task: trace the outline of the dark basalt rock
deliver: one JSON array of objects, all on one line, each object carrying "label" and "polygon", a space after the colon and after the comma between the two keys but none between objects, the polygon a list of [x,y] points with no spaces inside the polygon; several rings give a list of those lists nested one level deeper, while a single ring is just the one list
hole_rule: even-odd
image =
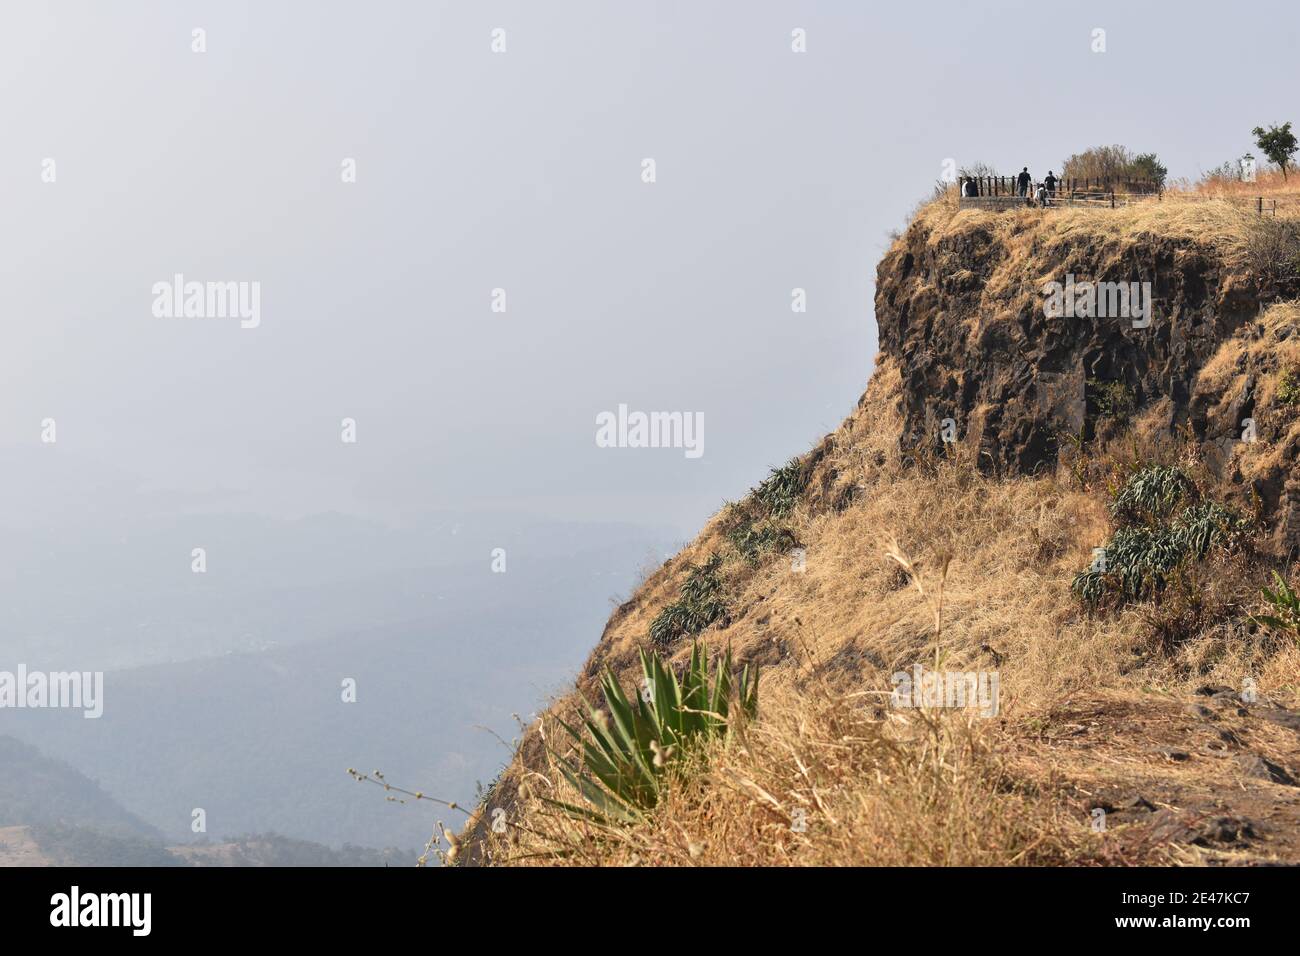
[{"label": "dark basalt rock", "polygon": [[[924,221],[916,221],[895,244],[878,266],[875,307],[881,353],[893,359],[901,373],[903,429],[898,442],[905,453],[941,453],[943,420],[953,419],[959,444],[971,452],[984,472],[1007,475],[1054,469],[1071,439],[1089,440],[1111,426],[1099,412],[1109,389],[1131,397],[1135,414],[1150,426],[1152,415],[1167,435],[1187,431],[1202,443],[1212,473],[1229,482],[1232,445],[1240,440],[1243,420],[1255,414],[1260,382],[1252,370],[1231,396],[1214,392],[1199,375],[1221,345],[1261,315],[1261,299],[1252,281],[1226,265],[1212,246],[1188,239],[1152,236],[1137,241],[1098,236],[1014,253],[988,228],[972,225],[934,241]],[[1065,282],[1067,274],[1082,282],[1150,283],[1153,309],[1149,328],[1133,328],[1131,318],[1049,318],[1044,308],[1043,282]],[[1293,441],[1270,474],[1235,492],[1243,505],[1258,499],[1288,546],[1300,543],[1300,441]],[[1284,428],[1259,439],[1282,443]],[[987,284],[1001,270],[995,290]]]}]

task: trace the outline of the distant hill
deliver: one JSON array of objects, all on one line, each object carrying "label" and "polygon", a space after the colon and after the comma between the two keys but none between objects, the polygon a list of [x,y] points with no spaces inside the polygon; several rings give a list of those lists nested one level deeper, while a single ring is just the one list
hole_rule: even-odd
[{"label": "distant hill", "polygon": [[46,756],[34,747],[7,736],[0,736],[0,866],[402,866],[415,865],[416,852],[392,849],[380,850],[350,845],[337,849],[272,833],[247,835],[222,841],[168,846],[160,832],[128,811],[94,781],[66,763]]},{"label": "distant hill", "polygon": [[252,867],[265,866],[304,867],[346,867],[415,866],[416,852],[393,849],[378,850],[348,845],[338,849],[272,834],[249,835],[222,842],[168,846],[149,838],[114,834],[76,825],[58,824],[50,825],[0,827],[0,866],[96,866],[119,867],[154,866]]},{"label": "distant hill", "polygon": [[[241,597],[222,584],[224,610],[194,609],[228,638],[247,632],[255,649],[105,672],[103,718],[89,721],[70,709],[24,709],[3,712],[2,730],[76,766],[163,834],[169,845],[192,841],[191,812],[204,808],[210,835],[273,832],[326,845],[421,846],[435,825],[428,807],[395,806],[372,788],[359,788],[345,772],[348,767],[381,768],[401,781],[449,800],[470,801],[478,783],[492,780],[509,756],[515,713],[526,714],[571,680],[591,631],[602,623],[611,592],[627,593],[638,563],[646,561],[645,536],[629,530],[548,525],[539,531],[513,531],[505,522],[441,534],[465,550],[461,566],[389,568],[333,587],[338,594],[357,595],[391,607],[366,627],[345,630],[346,614],[326,626],[312,613],[294,616],[302,603],[312,604],[316,590],[276,592]],[[168,620],[146,608],[138,616],[113,618],[133,634],[172,634]],[[42,654],[43,667],[92,668],[93,653]],[[244,606],[279,609],[284,618],[252,626],[242,618]],[[494,539],[509,549],[509,573],[493,573],[488,560]],[[343,702],[340,683],[347,677],[356,681],[357,703]],[[315,531],[300,548],[329,552]],[[178,657],[194,649],[179,641]],[[0,630],[7,633],[2,606]]]},{"label": "distant hill", "polygon": [[23,825],[40,826],[74,825],[92,828],[121,837],[143,838],[161,841],[162,833],[125,809],[96,782],[65,762],[46,756],[34,747],[9,736],[0,736],[0,827]]},{"label": "distant hill", "polygon": [[269,833],[245,835],[223,843],[199,844],[170,847],[169,852],[188,865],[206,866],[362,867],[393,866],[397,867],[414,866],[417,860],[417,852],[390,848],[380,850],[346,844],[339,849]]}]

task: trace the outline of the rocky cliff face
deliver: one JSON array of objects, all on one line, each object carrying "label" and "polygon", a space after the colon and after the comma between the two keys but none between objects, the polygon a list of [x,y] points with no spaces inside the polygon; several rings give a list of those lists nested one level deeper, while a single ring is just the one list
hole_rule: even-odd
[{"label": "rocky cliff face", "polygon": [[[1111,842],[1079,841],[1095,808],[1179,806],[1190,820],[1270,820],[1248,847],[1230,826],[1229,843],[1263,862],[1300,860],[1295,813],[1278,815],[1273,768],[1300,767],[1291,709],[1300,644],[1262,637],[1247,620],[1271,571],[1300,534],[1300,258],[1265,275],[1249,243],[1259,222],[1227,203],[1167,201],[1118,210],[989,213],[938,202],[924,208],[880,264],[876,308],[881,350],[865,395],[837,429],[711,518],[693,542],[651,574],[614,612],[574,687],[523,733],[518,752],[471,825],[465,861],[718,865],[850,862],[1034,862],[1054,823],[1020,845],[995,833],[998,824],[1050,806],[1069,862],[1166,862],[1163,845],[1215,842],[1167,816],[1143,816]],[[640,651],[653,648],[681,669],[696,642],[764,669],[759,722],[744,745],[721,752],[707,779],[678,792],[629,840],[592,839],[586,824],[569,824],[548,801],[581,799],[554,766],[553,748],[601,696],[596,678],[608,668],[629,688],[637,686]],[[1194,477],[1197,492],[1261,515],[1280,554],[1252,546],[1197,562],[1163,603],[1093,613],[1071,597],[1072,583],[1113,531],[1110,482],[1151,462],[1177,465]],[[989,748],[1007,748],[1026,779],[1011,786],[1000,776],[977,799],[904,789],[934,738],[908,738],[919,725],[887,712],[892,677],[941,652],[946,669],[997,672],[1007,708],[983,726]],[[981,805],[992,815],[961,832],[994,838],[968,856],[915,856],[915,832],[937,832]],[[708,566],[707,596],[726,610],[690,632],[655,637],[656,622],[700,585]],[[1078,283],[1137,283],[1140,297],[1128,316],[1077,306]],[[848,733],[838,718],[817,738],[817,714],[841,704],[864,721]],[[1076,307],[1054,315],[1040,290],[1054,281]],[[493,834],[486,809],[503,808],[519,832]],[[1248,676],[1261,695],[1258,706],[1243,707],[1235,690]],[[792,837],[787,815],[808,810],[808,837]],[[882,753],[901,754],[908,770],[881,765]],[[1012,808],[997,801],[1028,792],[1034,799]],[[1047,726],[1080,728],[1066,736],[1043,732]],[[936,452],[958,460],[931,468]]]},{"label": "rocky cliff face", "polygon": [[[1286,373],[1295,316],[1282,305],[1267,322],[1267,300],[1296,288],[1279,289],[1253,273],[1241,238],[1196,234],[1194,229],[1149,230],[1134,222],[1136,214],[1122,210],[1086,215],[961,212],[947,221],[921,216],[893,246],[878,266],[876,306],[881,352],[893,359],[902,373],[903,451],[940,452],[946,438],[973,455],[986,473],[1025,474],[1052,467],[1077,445],[1137,426],[1148,441],[1191,439],[1215,474],[1259,496],[1287,544],[1294,544],[1300,525],[1290,514],[1300,510],[1300,485],[1291,475],[1300,439],[1292,426],[1295,418],[1262,383]],[[1253,224],[1244,218],[1235,224],[1248,231]]]}]

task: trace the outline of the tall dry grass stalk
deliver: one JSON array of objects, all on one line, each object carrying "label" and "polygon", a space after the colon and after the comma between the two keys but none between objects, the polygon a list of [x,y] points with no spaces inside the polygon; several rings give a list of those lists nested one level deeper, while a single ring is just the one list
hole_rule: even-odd
[{"label": "tall dry grass stalk", "polygon": [[813,680],[801,686],[788,685],[766,696],[761,716],[728,745],[719,743],[701,757],[699,774],[669,792],[647,825],[603,828],[552,810],[541,798],[572,799],[556,774],[532,772],[517,811],[528,829],[489,839],[487,850],[494,863],[509,865],[672,865],[695,866],[841,865],[994,865],[1047,864],[1087,858],[1086,829],[1013,775],[979,723],[959,714],[881,712],[876,696],[856,691],[827,693]]}]

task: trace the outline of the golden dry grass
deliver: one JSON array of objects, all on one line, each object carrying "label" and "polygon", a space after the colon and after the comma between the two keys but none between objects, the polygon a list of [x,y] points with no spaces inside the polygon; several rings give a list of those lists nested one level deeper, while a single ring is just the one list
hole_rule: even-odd
[{"label": "golden dry grass", "polygon": [[[725,547],[723,512],[615,614],[591,663],[611,666],[632,686],[632,665],[654,615],[675,596],[687,564],[722,552],[732,623],[702,636],[713,649],[729,643],[740,658],[765,662],[759,719],[706,757],[691,780],[671,790],[649,824],[607,832],[556,813],[541,798],[576,799],[553,768],[541,741],[558,746],[554,715],[572,713],[577,697],[562,698],[530,729],[497,794],[516,822],[505,835],[481,834],[494,863],[731,865],[948,864],[983,865],[1166,861],[1167,850],[1093,838],[1070,786],[1058,778],[1052,761],[1026,759],[1025,730],[1047,724],[1066,702],[1105,693],[1114,701],[1183,700],[1206,680],[1237,686],[1246,675],[1276,701],[1296,701],[1300,650],[1218,627],[1164,655],[1151,646],[1148,607],[1091,617],[1070,596],[1070,581],[1112,529],[1096,488],[1081,488],[1066,474],[991,480],[960,459],[908,466],[897,454],[899,372],[885,361],[857,409],[823,445],[820,466],[856,493],[843,512],[804,503],[788,521],[806,552],[806,570],[795,572],[788,557],[774,556],[754,568]],[[986,720],[967,712],[899,711],[886,706],[892,674],[920,662],[935,668],[935,609],[889,556],[891,533],[929,598],[943,591],[941,670],[997,671],[1001,682],[1000,715]],[[1254,594],[1254,581],[1235,580],[1225,601]],[[1212,571],[1224,579],[1245,574],[1241,566]],[[802,809],[808,829],[790,828]]]},{"label": "golden dry grass", "polygon": [[[750,564],[727,541],[734,516],[723,508],[679,555],[648,574],[641,587],[614,612],[577,685],[590,699],[599,670],[609,666],[629,688],[652,621],[677,595],[689,567],[720,553],[729,623],[701,635],[713,651],[729,644],[740,660],[764,664],[759,719],[701,757],[643,825],[606,831],[557,813],[543,798],[581,802],[557,773],[546,745],[561,745],[554,719],[576,711],[578,691],[560,698],[524,733],[519,751],[491,797],[512,821],[503,835],[477,827],[471,861],[504,864],[891,865],[1199,862],[1205,856],[1142,839],[1092,834],[1083,800],[1098,793],[1146,787],[1168,812],[1187,812],[1183,798],[1213,807],[1241,797],[1250,813],[1268,805],[1270,784],[1243,786],[1228,764],[1153,764],[1150,749],[1206,730],[1186,723],[1183,707],[1201,684],[1240,686],[1248,676],[1270,702],[1290,707],[1300,700],[1300,645],[1241,626],[1259,604],[1265,569],[1250,551],[1205,562],[1165,602],[1096,615],[1084,613],[1070,591],[1071,580],[1114,531],[1104,500],[1127,469],[1153,458],[1187,467],[1212,493],[1223,489],[1196,447],[1160,431],[1163,408],[1151,409],[1120,442],[1064,459],[1056,474],[990,478],[961,456],[921,463],[900,456],[900,370],[880,358],[866,393],[853,413],[805,459],[814,474],[801,504],[783,520],[807,555],[801,571],[779,553]],[[947,240],[971,238],[998,244],[1004,252],[979,290],[978,322],[1010,321],[1078,254],[1094,272],[1122,262],[1138,246],[1175,239],[1223,267],[1223,283],[1242,282],[1258,217],[1233,190],[1186,189],[1120,209],[960,210],[952,194],[922,206],[902,242],[922,240],[940,257]],[[1249,374],[1257,375],[1259,408],[1273,407],[1279,374],[1300,362],[1300,304],[1281,302],[1221,346],[1202,374],[1202,388],[1230,402]],[[998,673],[1001,711],[992,720],[952,711],[899,711],[886,705],[893,675],[920,663],[931,669]],[[1238,484],[1279,465],[1280,444],[1237,445]],[[1252,737],[1277,760],[1300,759],[1282,738],[1254,728]],[[1262,176],[1259,190],[1289,199],[1295,188]],[[1283,858],[1300,859],[1299,845],[1267,851]],[[934,598],[942,591],[941,633],[936,634]],[[678,641],[676,663],[689,656],[689,641]],[[1281,429],[1289,440],[1300,428],[1297,421]],[[800,811],[809,826],[792,828]]]},{"label": "golden dry grass", "polygon": [[1089,851],[1085,832],[1056,805],[1039,800],[1036,788],[1011,776],[975,718],[921,711],[881,716],[872,695],[828,691],[812,673],[804,684],[778,684],[766,689],[762,720],[738,728],[733,739],[700,755],[698,771],[670,790],[648,825],[607,829],[576,821],[544,803],[542,797],[571,797],[546,771],[529,774],[517,811],[526,824],[489,844],[496,862],[510,864],[759,866],[763,865],[919,865],[1042,864],[1078,859]]},{"label": "golden dry grass", "polygon": [[1189,195],[1219,198],[1248,203],[1259,197],[1279,200],[1279,208],[1292,207],[1300,200],[1300,176],[1294,171],[1285,179],[1279,169],[1268,169],[1259,172],[1254,183],[1213,177],[1206,178],[1194,184],[1180,186],[1170,191]]},{"label": "golden dry grass", "polygon": [[1039,258],[1038,265],[1049,271],[1060,263],[1043,255],[1047,251],[1080,246],[1091,247],[1108,246],[1116,258],[1137,244],[1162,238],[1195,242],[1212,251],[1230,265],[1243,265],[1251,228],[1260,218],[1252,206],[1233,197],[1188,191],[1165,193],[1162,198],[1153,198],[1116,208],[1065,207],[1050,209],[1022,208],[1000,211],[958,207],[956,195],[947,195],[921,207],[913,223],[930,233],[928,240],[932,245],[974,229],[987,230],[1011,252],[1010,260],[1028,269]]}]

